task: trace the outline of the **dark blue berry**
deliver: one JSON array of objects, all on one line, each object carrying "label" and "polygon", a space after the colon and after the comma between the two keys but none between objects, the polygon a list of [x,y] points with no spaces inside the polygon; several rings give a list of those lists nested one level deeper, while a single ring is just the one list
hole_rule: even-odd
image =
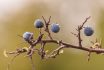
[{"label": "dark blue berry", "polygon": [[58,33],[60,30],[59,24],[55,24],[55,23],[51,25],[51,31],[55,33]]},{"label": "dark blue berry", "polygon": [[34,26],[37,28],[42,28],[44,25],[42,21],[43,20],[38,19],[36,21],[35,19]]},{"label": "dark blue berry", "polygon": [[25,32],[23,35],[23,37],[25,41],[29,41],[29,40],[33,39],[33,33],[29,32]]},{"label": "dark blue berry", "polygon": [[85,27],[84,29],[84,33],[86,36],[90,36],[93,35],[94,31],[91,27]]}]

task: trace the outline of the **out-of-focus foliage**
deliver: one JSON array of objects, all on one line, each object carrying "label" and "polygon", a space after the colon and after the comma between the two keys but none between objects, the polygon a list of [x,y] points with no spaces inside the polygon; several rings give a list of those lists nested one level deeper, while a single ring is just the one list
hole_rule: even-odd
[{"label": "out-of-focus foliage", "polygon": [[[104,40],[104,18],[103,20],[104,16],[104,9],[100,9],[99,15],[98,18],[99,18],[97,22],[98,24],[97,25],[98,31],[97,29],[98,33],[100,39],[101,38],[104,43]],[[104,47],[104,44],[103,42],[102,44]]]}]

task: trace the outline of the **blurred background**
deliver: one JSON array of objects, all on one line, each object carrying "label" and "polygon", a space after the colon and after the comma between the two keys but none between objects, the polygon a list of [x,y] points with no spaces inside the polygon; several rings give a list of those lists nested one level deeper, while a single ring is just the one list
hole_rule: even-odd
[{"label": "blurred background", "polygon": [[[95,41],[96,38],[101,39],[103,39],[104,37],[104,31],[103,33],[104,25],[104,0],[0,0],[0,61],[0,70],[5,70],[7,69],[7,65],[10,61],[10,59],[14,56],[10,55],[8,58],[4,57],[3,52],[4,50],[11,51],[12,51],[18,48],[24,47],[28,47],[28,44],[26,43],[22,43],[25,41],[20,37],[17,35],[22,35],[23,33],[27,31],[35,33],[34,34],[34,38],[37,38],[39,31],[38,33],[39,30],[34,27],[33,24],[35,20],[36,19],[40,18],[41,20],[41,16],[44,16],[48,21],[49,16],[52,16],[51,23],[55,22],[56,23],[60,24],[61,28],[61,31],[57,34],[52,33],[52,35],[55,39],[60,40],[62,40],[67,43],[74,44],[78,44],[77,38],[70,33],[72,32],[76,33],[75,28],[77,28],[78,25],[82,24],[86,17],[91,16],[91,17],[85,25],[86,26],[91,26],[94,30],[94,35],[90,37],[85,37],[82,30],[83,45],[86,47],[90,47],[92,44],[91,45],[90,41]],[[104,68],[104,55],[100,55],[92,54],[90,62],[87,61],[87,52],[69,48],[71,49],[64,49],[64,53],[56,58],[54,59],[45,60],[41,60],[39,56],[36,53],[34,56],[35,69],[38,70],[81,70],[103,70]],[[31,70],[32,68],[31,63],[25,54],[24,54],[17,57],[10,67],[10,70]],[[46,49],[54,49],[58,46],[57,45],[53,44],[47,44]]]}]

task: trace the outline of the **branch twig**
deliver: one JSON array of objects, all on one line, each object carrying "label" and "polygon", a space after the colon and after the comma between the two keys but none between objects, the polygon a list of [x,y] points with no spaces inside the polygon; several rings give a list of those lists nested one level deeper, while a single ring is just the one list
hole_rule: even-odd
[{"label": "branch twig", "polygon": [[89,17],[85,19],[85,21],[81,24],[83,25],[79,25],[78,28],[79,29],[75,29],[78,31],[78,36],[77,34],[79,42],[79,46],[82,47],[82,43],[81,34],[81,30],[82,30],[84,25],[88,20],[89,18],[90,20],[90,15]]},{"label": "branch twig", "polygon": [[[25,48],[18,49],[15,51],[11,52],[7,52],[7,54],[19,54],[27,52],[27,54],[26,55],[30,57],[31,61],[32,59],[32,54],[33,56],[34,52],[37,52],[40,56],[42,59],[54,58],[58,55],[59,55],[60,50],[62,50],[64,48],[72,48],[81,50],[86,51],[89,53],[88,56],[88,62],[90,59],[90,55],[91,53],[95,53],[99,54],[104,53],[104,49],[101,47],[101,43],[95,42],[96,43],[92,42],[93,44],[91,48],[89,45],[88,47],[82,46],[81,31],[83,29],[84,25],[90,17],[86,18],[84,22],[83,21],[82,25],[80,25],[79,24],[78,29],[75,29],[79,32],[77,34],[73,33],[72,34],[78,37],[79,45],[78,46],[70,44],[71,43],[66,43],[61,40],[62,41],[55,40],[53,39],[49,31],[49,28],[51,16],[49,18],[48,23],[42,15],[42,17],[45,23],[45,30],[48,34],[48,37],[51,39],[47,40],[49,39],[43,39],[44,34],[41,33],[41,29],[40,32],[40,34],[36,40],[30,40],[26,42],[30,45],[27,49]],[[45,49],[45,45],[48,43],[52,43],[60,45],[59,46],[59,47],[52,51],[50,54],[46,54]],[[41,44],[41,45],[40,49],[37,49],[36,46],[37,44]],[[32,65],[34,65],[33,62],[32,60]],[[93,47],[94,45],[95,47],[94,49]],[[35,51],[36,50],[38,51]]]},{"label": "branch twig", "polygon": [[47,22],[43,16],[42,17],[45,23],[45,30],[48,34],[48,37],[51,39],[53,39],[49,30],[50,20],[51,20],[51,16],[50,16],[48,21]]}]

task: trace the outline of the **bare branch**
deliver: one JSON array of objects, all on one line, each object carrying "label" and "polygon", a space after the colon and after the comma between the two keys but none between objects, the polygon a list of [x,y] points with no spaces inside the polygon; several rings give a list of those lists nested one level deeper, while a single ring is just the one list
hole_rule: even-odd
[{"label": "bare branch", "polygon": [[35,68],[34,65],[35,67],[32,56],[29,56],[32,67],[32,70],[35,70]]},{"label": "bare branch", "polygon": [[[85,51],[89,51],[87,52],[91,51],[90,52],[100,53],[104,53],[104,49],[102,48],[93,48],[95,49],[88,47],[84,47],[73,45],[66,43],[62,42],[63,45],[65,45],[64,49],[65,48],[72,48],[79,49]],[[58,44],[57,40],[42,40],[42,42],[50,43],[54,43]]]},{"label": "bare branch", "polygon": [[88,52],[88,59],[86,60],[90,61],[91,53],[92,52]]},{"label": "bare branch", "polygon": [[91,16],[87,17],[81,26],[81,30],[82,29],[84,25],[88,20],[88,18],[89,20]]},{"label": "bare branch", "polygon": [[50,20],[51,20],[51,16],[50,16],[48,21],[47,22],[43,16],[42,17],[45,23],[45,30],[48,34],[48,37],[51,39],[53,39],[49,30]]},{"label": "bare branch", "polygon": [[45,59],[50,58],[54,58],[58,55],[59,55],[60,50],[64,48],[65,48],[65,46],[61,46],[59,47],[51,52],[52,53],[45,57],[47,58]]},{"label": "bare branch", "polygon": [[[96,39],[96,42],[91,42],[94,44],[91,46],[87,46],[89,47],[82,46],[81,29],[82,30],[85,24],[88,20],[90,17],[86,18],[84,22],[83,22],[81,26],[80,24],[76,30],[79,32],[77,33],[73,33],[72,31],[72,34],[76,36],[78,39],[78,41],[79,45],[77,46],[78,45],[73,45],[69,43],[66,43],[61,40],[62,41],[55,40],[53,39],[50,33],[49,28],[51,16],[50,16],[48,21],[47,22],[43,16],[42,17],[45,23],[45,30],[44,31],[48,33],[48,37],[51,39],[47,40],[49,39],[43,39],[44,34],[41,33],[41,28],[40,30],[40,34],[37,39],[33,40],[33,39],[26,42],[30,45],[28,48],[22,48],[15,50],[17,51],[10,52],[6,52],[6,53],[5,55],[5,50],[4,53],[5,57],[7,53],[8,54],[21,54],[26,52],[27,54],[25,55],[29,56],[29,57],[31,60],[31,62],[33,69],[34,70],[34,65],[32,59],[32,55],[36,52],[37,52],[39,56],[43,59],[54,58],[59,55],[61,50],[65,48],[72,48],[81,50],[89,52],[88,53],[88,60],[89,62],[91,53],[94,53],[99,54],[104,53],[104,50],[101,45],[101,40],[99,43]],[[51,50],[53,51],[49,53],[51,54],[47,54],[45,50],[45,45],[48,43],[53,43],[58,45],[58,48],[57,48],[53,50]],[[41,46],[38,50],[36,47],[37,44],[41,44]],[[13,61],[15,57],[14,57],[11,62]],[[10,64],[9,62],[8,69]]]},{"label": "bare branch", "polygon": [[79,25],[78,28],[79,29],[75,29],[79,32],[78,33],[76,36],[78,37],[79,45],[81,47],[82,47],[82,43],[81,34],[81,30],[82,30],[84,25],[88,20],[90,17],[89,15],[89,17],[85,19],[85,21],[81,24],[83,25]]}]

